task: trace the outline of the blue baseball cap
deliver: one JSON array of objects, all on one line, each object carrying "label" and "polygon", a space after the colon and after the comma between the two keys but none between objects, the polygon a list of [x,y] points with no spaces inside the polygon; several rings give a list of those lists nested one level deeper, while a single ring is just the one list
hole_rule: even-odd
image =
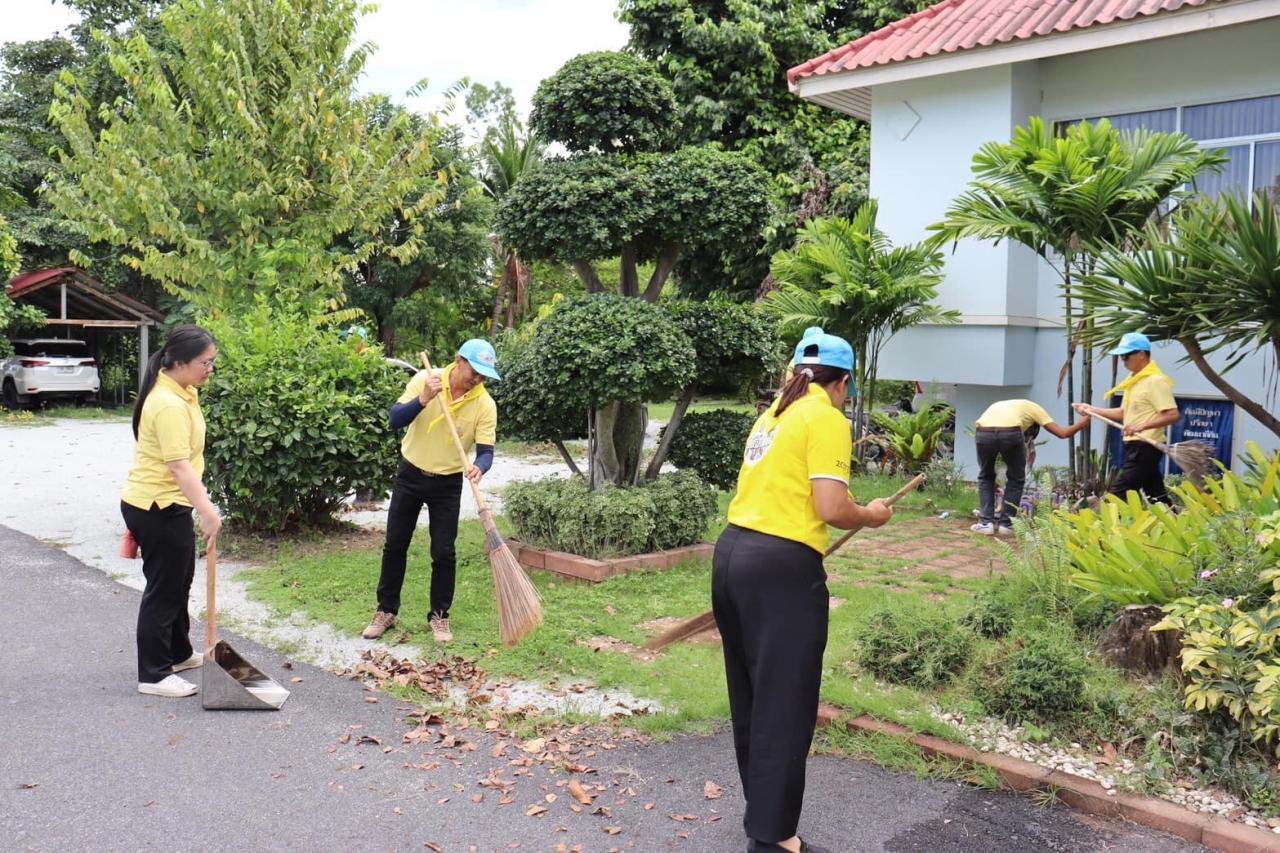
[{"label": "blue baseball cap", "polygon": [[850,344],[843,338],[825,333],[821,327],[811,327],[806,329],[796,347],[792,363],[793,366],[806,365],[819,365],[833,367],[853,372],[855,362],[853,350]]},{"label": "blue baseball cap", "polygon": [[1131,332],[1123,335],[1119,343],[1109,354],[1115,356],[1123,356],[1135,352],[1151,352],[1151,342],[1146,335],[1136,332]]},{"label": "blue baseball cap", "polygon": [[483,339],[469,339],[460,346],[457,354],[467,360],[471,367],[484,376],[496,380],[502,379],[496,369],[496,353],[492,344]]}]

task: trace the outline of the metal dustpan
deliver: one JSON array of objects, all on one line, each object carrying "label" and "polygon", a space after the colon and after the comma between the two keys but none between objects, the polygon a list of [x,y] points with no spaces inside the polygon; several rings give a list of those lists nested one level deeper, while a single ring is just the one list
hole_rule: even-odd
[{"label": "metal dustpan", "polygon": [[201,668],[201,692],[203,708],[207,710],[279,710],[291,693],[244,658],[227,643],[216,639],[216,541],[210,541],[208,548],[207,581],[207,611],[206,624],[207,648]]}]

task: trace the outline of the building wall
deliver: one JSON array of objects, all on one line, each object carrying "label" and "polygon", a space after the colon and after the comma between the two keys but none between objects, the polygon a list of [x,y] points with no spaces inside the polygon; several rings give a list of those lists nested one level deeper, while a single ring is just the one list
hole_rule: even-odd
[{"label": "building wall", "polygon": [[[871,192],[881,204],[881,226],[896,243],[919,241],[970,180],[972,155],[988,140],[1007,140],[1013,128],[1037,113],[1050,121],[1280,93],[1280,65],[1274,46],[1280,43],[1280,19],[1141,44],[875,87],[872,94]],[[965,318],[960,327],[923,327],[899,333],[887,346],[881,362],[883,378],[957,385],[958,459],[973,476],[977,467],[972,442],[962,431],[995,399],[1024,396],[1038,400],[1065,422],[1067,396],[1057,397],[1058,378],[1066,353],[1058,279],[1050,267],[1025,248],[966,240],[947,254],[946,278],[939,297],[943,306],[960,310]],[[1178,396],[1222,398],[1193,365],[1180,365],[1182,346],[1162,343],[1153,355],[1173,378]],[[1235,368],[1227,377],[1246,394],[1275,406],[1277,399],[1268,396],[1264,360],[1260,355]],[[1280,440],[1243,412],[1236,412],[1235,447],[1240,452],[1248,439],[1274,449]],[[1038,454],[1043,464],[1065,464],[1067,443],[1050,437]],[[1094,366],[1095,403],[1111,385],[1111,360],[1104,358]],[[920,117],[913,128],[904,105]]]}]

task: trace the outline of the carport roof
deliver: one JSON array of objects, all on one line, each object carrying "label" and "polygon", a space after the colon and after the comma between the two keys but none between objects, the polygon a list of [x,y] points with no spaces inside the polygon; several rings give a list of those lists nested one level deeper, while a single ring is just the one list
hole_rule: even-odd
[{"label": "carport roof", "polygon": [[15,277],[8,283],[7,292],[11,299],[24,301],[44,309],[50,316],[49,325],[121,327],[149,326],[163,321],[165,315],[156,309],[122,293],[107,290],[103,285],[81,270],[64,267],[25,272]]}]

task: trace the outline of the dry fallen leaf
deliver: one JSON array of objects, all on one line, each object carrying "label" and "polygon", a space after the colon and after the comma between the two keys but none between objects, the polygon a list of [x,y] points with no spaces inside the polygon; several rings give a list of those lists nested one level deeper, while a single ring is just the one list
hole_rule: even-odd
[{"label": "dry fallen leaf", "polygon": [[624,829],[620,826],[605,826],[604,831],[609,835],[613,836],[621,834]]},{"label": "dry fallen leaf", "polygon": [[442,853],[442,849],[439,845],[432,842],[425,842],[424,846],[435,853]]},{"label": "dry fallen leaf", "polygon": [[483,802],[484,797],[484,793],[477,793],[471,797],[472,802],[478,804]]},{"label": "dry fallen leaf", "polygon": [[1117,756],[1117,751],[1115,746],[1108,742],[1103,742],[1101,746],[1103,754],[1096,759],[1096,763],[1109,766],[1114,764]]},{"label": "dry fallen leaf", "polygon": [[364,765],[360,763],[356,763],[358,764],[353,764],[351,769],[356,770],[362,770],[364,767]]},{"label": "dry fallen leaf", "polygon": [[32,789],[37,788],[39,783],[19,783],[17,786],[18,789]]},{"label": "dry fallen leaf", "polygon": [[715,783],[709,780],[704,783],[704,792],[705,798],[710,800],[719,799],[723,792],[722,788]]},{"label": "dry fallen leaf", "polygon": [[656,804],[651,802],[644,805],[644,810],[648,811],[655,809]]},{"label": "dry fallen leaf", "polygon": [[548,793],[545,797],[546,802],[550,804],[550,803],[554,803],[557,799],[556,795],[552,793]]},{"label": "dry fallen leaf", "polygon": [[526,816],[538,816],[546,813],[547,809],[540,805],[535,804],[528,808],[525,813]]},{"label": "dry fallen leaf", "polygon": [[303,681],[304,680],[300,677],[294,677],[290,679],[291,683],[302,683]]},{"label": "dry fallen leaf", "polygon": [[379,701],[378,697],[370,696],[365,698],[365,703],[375,704]]},{"label": "dry fallen leaf", "polygon": [[546,742],[544,738],[535,738],[521,745],[522,751],[529,753],[539,753],[545,748]]},{"label": "dry fallen leaf", "polygon": [[593,801],[593,797],[586,793],[579,781],[575,778],[570,780],[568,787],[568,791],[575,800],[583,805],[591,805]]}]

